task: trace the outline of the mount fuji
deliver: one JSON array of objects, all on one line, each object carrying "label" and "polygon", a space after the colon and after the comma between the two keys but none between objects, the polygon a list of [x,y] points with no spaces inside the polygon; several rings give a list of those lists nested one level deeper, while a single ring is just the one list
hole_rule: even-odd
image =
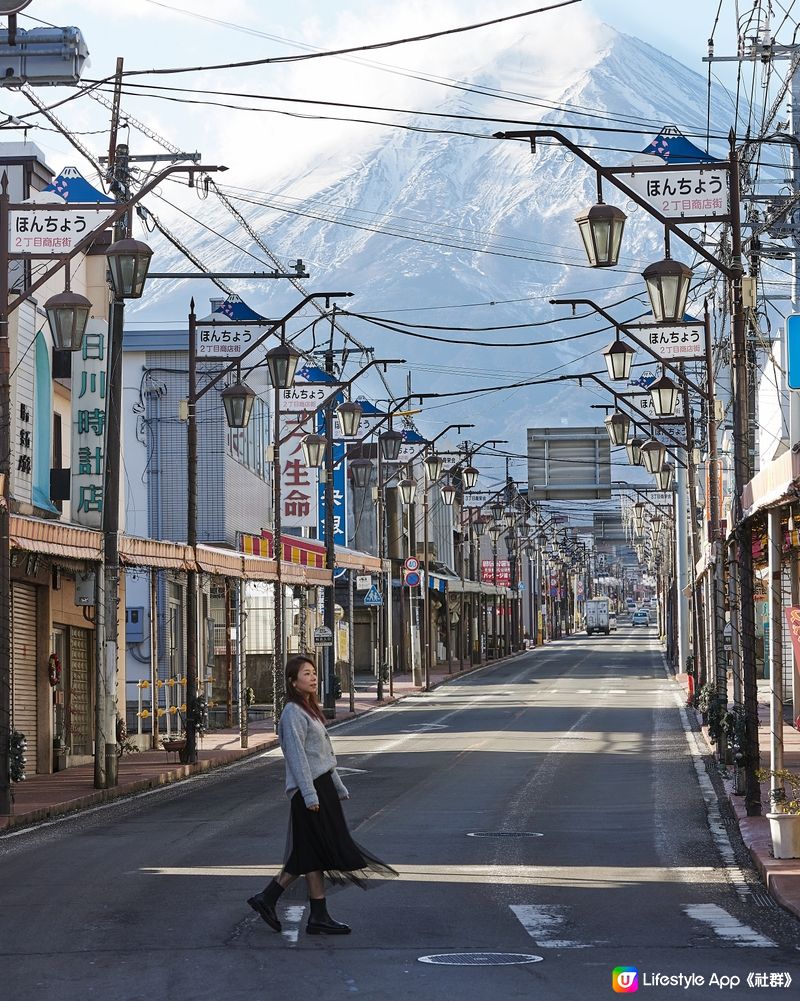
[{"label": "mount fuji", "polygon": [[[494,140],[496,131],[539,127],[560,129],[605,165],[629,163],[667,125],[674,125],[705,149],[707,82],[702,76],[641,41],[603,25],[590,51],[559,78],[553,75],[551,58],[536,55],[535,39],[523,35],[514,46],[488,56],[468,81],[477,91],[449,96],[434,110],[448,116],[479,116],[485,120],[440,119],[432,124],[422,117],[402,119],[407,129],[382,130],[354,157],[343,132],[342,148],[298,165],[292,177],[273,177],[248,187],[225,184],[222,189],[287,269],[301,256],[310,274],[303,287],[354,292],[337,306],[413,332],[415,337],[344,314],[339,323],[380,358],[407,358],[407,365],[389,370],[387,380],[399,397],[409,382],[417,393],[481,390],[527,380],[603,369],[599,352],[614,334],[598,316],[571,318],[568,309],[548,304],[551,298],[577,295],[594,299],[623,321],[648,311],[641,272],[647,264],[664,256],[662,238],[655,220],[607,186],[603,195],[628,213],[619,268],[600,272],[588,268],[574,218],[597,200],[592,170],[556,144],[540,141],[533,156],[526,142]],[[596,424],[601,420],[589,405],[611,400],[596,387],[579,390],[572,381],[432,400],[418,419],[422,432],[460,419],[476,423],[473,440],[497,435],[524,451],[524,428],[535,425]],[[188,216],[162,216],[172,230],[201,260],[218,271],[262,270],[249,254],[265,258],[221,203],[211,197],[200,204],[183,199]],[[205,282],[153,282],[134,320],[182,315],[192,294],[204,308]],[[259,313],[278,317],[297,301],[300,293],[287,282],[229,281],[230,286]],[[712,93],[711,136],[727,134],[733,105],[720,87]],[[185,262],[169,243],[152,233],[160,270],[186,270]],[[329,324],[319,323],[297,340],[302,349],[325,347]],[[361,389],[368,398],[386,398],[386,389],[373,377]],[[724,157],[724,145],[711,141],[711,153]],[[206,225],[232,242],[224,242],[197,223]],[[481,329],[535,323],[516,329]],[[297,322],[308,328],[312,316]],[[407,327],[409,323],[445,328]]]}]

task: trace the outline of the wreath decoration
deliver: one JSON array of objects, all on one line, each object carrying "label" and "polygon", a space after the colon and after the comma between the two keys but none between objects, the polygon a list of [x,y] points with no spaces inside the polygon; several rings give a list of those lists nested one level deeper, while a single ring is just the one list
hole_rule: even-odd
[{"label": "wreath decoration", "polygon": [[48,665],[48,676],[51,687],[55,688],[60,682],[62,674],[62,666],[59,658],[56,653],[52,653],[49,658]]}]

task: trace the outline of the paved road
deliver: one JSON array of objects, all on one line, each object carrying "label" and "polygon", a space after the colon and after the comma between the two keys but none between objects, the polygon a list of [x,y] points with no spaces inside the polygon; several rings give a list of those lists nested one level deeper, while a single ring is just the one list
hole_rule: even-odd
[{"label": "paved road", "polygon": [[[353,797],[346,807],[356,837],[400,870],[402,879],[366,893],[353,889],[330,897],[330,910],[355,928],[347,939],[307,938],[300,905],[290,902],[282,936],[271,932],[244,904],[283,857],[287,814],[281,758],[274,752],[197,780],[0,840],[2,997],[20,1001],[73,1001],[94,997],[109,1001],[240,1001],[362,998],[488,1001],[511,998],[590,999],[612,996],[611,970],[625,966],[638,968],[639,995],[662,999],[718,997],[712,975],[743,980],[723,997],[790,997],[800,983],[798,922],[762,895],[713,783],[649,631],[621,628],[617,635],[566,640],[336,728],[333,739]],[[425,956],[456,953],[535,957],[541,961],[502,966],[436,965],[419,962]],[[780,976],[788,971],[796,980],[791,989],[746,987],[747,974]],[[654,976],[705,977],[702,986],[653,985]]]}]

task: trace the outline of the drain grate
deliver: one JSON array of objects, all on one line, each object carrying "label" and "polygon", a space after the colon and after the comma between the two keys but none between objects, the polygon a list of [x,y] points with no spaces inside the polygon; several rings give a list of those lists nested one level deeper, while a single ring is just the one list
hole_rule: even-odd
[{"label": "drain grate", "polygon": [[534,838],[543,837],[542,833],[535,832],[513,831],[508,832],[504,831],[498,832],[468,832],[466,836],[477,838]]},{"label": "drain grate", "polygon": [[777,904],[771,896],[762,890],[751,890],[750,895],[751,899],[757,906],[766,908],[775,909],[777,908]]},{"label": "drain grate", "polygon": [[496,953],[456,953],[452,954],[441,954],[419,957],[419,962],[437,965],[458,966],[498,966],[527,964],[543,961],[543,957],[530,954]]}]

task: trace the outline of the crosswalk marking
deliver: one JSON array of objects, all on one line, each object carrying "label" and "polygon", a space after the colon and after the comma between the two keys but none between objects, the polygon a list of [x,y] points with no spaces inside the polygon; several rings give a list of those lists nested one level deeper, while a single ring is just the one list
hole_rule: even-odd
[{"label": "crosswalk marking", "polygon": [[[585,942],[563,937],[571,908],[563,905],[549,904],[515,904],[508,905],[527,933],[536,943],[539,948],[566,949],[590,948],[602,943],[596,942]],[[707,926],[724,942],[744,947],[777,948],[774,941],[741,922],[722,907],[714,904],[684,904],[681,908],[688,917]]]},{"label": "crosswalk marking", "polygon": [[304,905],[288,906],[281,917],[282,931],[282,937],[287,940],[290,944],[297,944],[299,935],[299,926],[302,920],[305,909]]},{"label": "crosswalk marking", "polygon": [[568,908],[558,905],[510,905],[510,908],[531,938],[535,940],[538,946],[542,948],[590,948],[593,943],[584,943],[559,937],[560,928],[566,923]]},{"label": "crosswalk marking", "polygon": [[694,905],[683,905],[684,912],[691,918],[710,926],[716,935],[725,940],[743,946],[766,948],[776,948],[776,943],[740,922],[721,907],[713,904],[698,904]]}]

